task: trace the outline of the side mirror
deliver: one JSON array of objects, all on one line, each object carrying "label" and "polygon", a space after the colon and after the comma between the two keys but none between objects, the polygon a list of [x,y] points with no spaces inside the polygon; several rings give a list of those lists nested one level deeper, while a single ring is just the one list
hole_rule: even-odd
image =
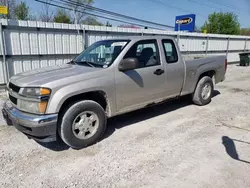
[{"label": "side mirror", "polygon": [[119,71],[123,71],[124,73],[124,71],[136,69],[138,64],[138,59],[136,58],[125,58],[127,59],[123,59],[120,63],[118,69],[119,67]]}]

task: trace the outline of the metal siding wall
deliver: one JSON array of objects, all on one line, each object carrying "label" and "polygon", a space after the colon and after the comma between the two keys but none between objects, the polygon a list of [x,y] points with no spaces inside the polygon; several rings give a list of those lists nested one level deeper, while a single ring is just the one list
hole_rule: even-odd
[{"label": "metal siding wall", "polygon": [[230,40],[229,46],[229,50],[244,50],[245,44],[245,40],[238,40],[232,39],[234,40]]},{"label": "metal siding wall", "polygon": [[[228,41],[228,37],[230,39],[228,57],[228,61],[238,61],[239,59],[238,53],[244,50],[246,38],[248,40],[246,44],[246,50],[250,50],[250,37],[240,36],[234,36],[213,34],[191,33],[169,31],[165,31],[150,29],[140,29],[122,28],[99,26],[76,25],[72,24],[49,23],[33,21],[26,21],[6,20],[2,19],[1,21],[3,25],[7,26],[4,31],[6,54],[12,56],[7,58],[7,62],[10,70],[9,71],[11,76],[21,72],[44,67],[56,65],[60,65],[69,61],[83,50],[85,45],[88,46],[99,40],[111,38],[116,38],[125,36],[156,35],[162,35],[171,36],[177,39],[177,35],[180,34],[180,39],[179,43],[180,49],[184,54],[185,58],[192,58],[195,56],[206,56],[222,55],[226,55]],[[5,78],[4,70],[5,68],[1,59],[0,62],[0,83],[4,83]],[[1,49],[0,50],[0,54],[2,54]]]},{"label": "metal siding wall", "polygon": [[246,44],[246,50],[250,50],[250,40],[248,40]]},{"label": "metal siding wall", "polygon": [[63,54],[69,54],[70,53],[69,40],[70,42],[69,35],[65,33],[65,35],[64,33],[62,38],[63,40],[62,44],[63,42]]},{"label": "metal siding wall", "polygon": [[4,84],[5,80],[5,74],[4,73],[6,72],[2,59],[0,61],[0,84]]},{"label": "metal siding wall", "polygon": [[205,38],[192,38],[186,37],[184,38],[180,38],[179,46],[181,51],[206,51],[206,47],[207,39]]},{"label": "metal siding wall", "polygon": [[39,53],[39,45],[38,38],[38,34],[35,30],[34,32],[30,32],[29,36],[30,48],[30,54],[38,55]]},{"label": "metal siding wall", "polygon": [[224,39],[212,38],[213,39],[209,39],[208,46],[208,51],[226,51],[227,47],[227,45],[228,39]]},{"label": "metal siding wall", "polygon": [[56,33],[55,36],[55,54],[62,54],[63,52],[63,47],[62,38],[62,34],[58,33]]},{"label": "metal siding wall", "polygon": [[227,56],[228,62],[236,62],[240,61],[239,54],[239,52],[233,52],[235,53],[230,52],[232,53],[228,53],[228,58]]},{"label": "metal siding wall", "polygon": [[40,54],[47,54],[47,42],[46,37],[47,39],[46,32],[43,31],[38,34],[39,42],[39,50]]},{"label": "metal siding wall", "polygon": [[8,30],[9,31],[5,31],[5,39],[6,49],[6,53],[9,55],[21,55],[21,48],[19,32],[18,31]]},{"label": "metal siding wall", "polygon": [[54,33],[53,32],[49,32],[46,34],[47,38],[47,54],[55,54],[55,44]]},{"label": "metal siding wall", "polygon": [[21,54],[24,55],[29,55],[30,53],[29,38],[29,32],[26,33],[22,32],[20,34],[21,48]]}]

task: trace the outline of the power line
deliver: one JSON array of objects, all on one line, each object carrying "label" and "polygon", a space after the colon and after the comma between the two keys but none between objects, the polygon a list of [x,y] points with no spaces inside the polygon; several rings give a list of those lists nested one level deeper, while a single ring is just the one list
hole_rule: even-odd
[{"label": "power line", "polygon": [[200,2],[194,1],[196,0],[189,0],[187,1],[192,2],[200,5],[214,9],[218,8],[216,7],[215,7],[211,5],[211,6],[207,4]]},{"label": "power line", "polygon": [[[148,25],[135,23],[136,22],[131,22],[118,19],[113,18],[100,15],[91,13],[84,11],[76,10],[76,12],[83,13],[88,15],[102,18],[111,20],[119,22],[128,24],[132,24],[137,25],[143,27],[148,27]],[[50,1],[52,2],[47,2],[43,0],[35,0],[35,1],[49,5],[59,8],[60,8],[72,11],[72,7],[70,7],[60,2],[53,0]],[[155,29],[159,29],[161,28],[155,27],[149,27]]]},{"label": "power line", "polygon": [[145,20],[140,19],[133,17],[117,13],[110,11],[95,7],[87,5],[83,3],[78,2],[74,2],[71,0],[61,0],[62,2],[69,3],[71,5],[79,6],[89,10],[92,11],[100,12],[106,14],[118,17],[121,17],[127,19],[136,21],[145,23],[153,25],[155,25],[163,27],[174,28],[171,26],[167,25],[158,23]]},{"label": "power line", "polygon": [[[213,0],[207,0],[214,3],[218,5],[230,8],[234,10],[238,8],[236,7],[228,4],[224,4]],[[243,11],[244,11],[244,10],[243,9]]]},{"label": "power line", "polygon": [[[236,12],[240,12],[240,13],[244,12],[248,14],[250,14],[250,12],[246,11],[242,9],[238,9],[237,7],[233,7],[232,5],[226,5],[222,3],[216,2],[218,1],[208,0],[209,1],[217,5],[217,6],[226,7],[231,9],[235,11]],[[209,5],[199,1],[199,2],[195,0],[188,0],[188,1],[201,5],[211,8],[216,9],[220,9],[211,5]]]},{"label": "power line", "polygon": [[[169,8],[173,8],[185,13],[190,13],[190,10],[188,10],[181,8],[177,6],[175,6],[169,3],[164,2],[160,0],[147,0],[153,2],[157,4],[160,4],[164,6]],[[198,15],[203,16],[201,17],[207,18],[207,16],[202,14],[198,13]]]}]

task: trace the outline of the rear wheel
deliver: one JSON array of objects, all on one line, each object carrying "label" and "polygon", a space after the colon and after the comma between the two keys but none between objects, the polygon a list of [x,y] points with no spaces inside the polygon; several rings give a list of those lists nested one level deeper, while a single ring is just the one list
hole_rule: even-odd
[{"label": "rear wheel", "polygon": [[201,78],[198,83],[196,87],[195,91],[192,96],[192,99],[195,104],[200,106],[205,105],[211,102],[212,94],[213,96],[214,87],[213,82],[211,78],[207,76],[206,76],[202,78]]},{"label": "rear wheel", "polygon": [[93,144],[97,142],[103,135],[106,129],[106,116],[104,111],[102,107],[97,103],[93,101],[85,100],[87,101],[81,101],[74,104],[69,108],[61,118],[61,122],[59,126],[59,130],[58,131],[61,138],[66,144],[73,148],[79,149]]}]

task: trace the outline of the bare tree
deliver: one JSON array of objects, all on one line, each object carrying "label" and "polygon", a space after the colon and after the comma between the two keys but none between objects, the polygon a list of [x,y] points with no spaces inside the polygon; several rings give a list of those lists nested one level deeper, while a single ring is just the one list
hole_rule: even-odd
[{"label": "bare tree", "polygon": [[0,0],[0,5],[5,6],[9,7],[8,8],[8,14],[6,15],[0,15],[0,18],[14,19],[15,18],[15,14],[16,0]]},{"label": "bare tree", "polygon": [[49,22],[53,21],[54,15],[53,11],[50,5],[49,4],[45,4],[51,0],[46,0],[46,2],[43,6],[42,10],[40,14],[40,20],[45,22]]},{"label": "bare tree", "polygon": [[[87,10],[85,8],[81,6],[81,4],[90,5],[92,5],[94,2],[94,0],[71,0],[72,4],[69,4],[72,6],[73,10],[73,20],[75,24],[79,24],[82,19],[83,21],[83,19],[85,15],[83,12],[83,11]],[[78,12],[79,11],[80,11],[82,12]]]}]

